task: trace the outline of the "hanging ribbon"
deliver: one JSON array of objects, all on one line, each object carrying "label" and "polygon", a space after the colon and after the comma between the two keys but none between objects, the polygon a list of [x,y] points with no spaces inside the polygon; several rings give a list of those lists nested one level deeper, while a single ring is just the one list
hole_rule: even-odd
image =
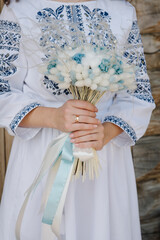
[{"label": "hanging ribbon", "polygon": [[44,158],[42,164],[41,169],[38,175],[28,190],[27,195],[21,209],[17,220],[16,227],[16,240],[20,240],[20,234],[21,226],[25,210],[31,194],[36,190],[36,188],[44,176],[49,172],[48,179],[46,185],[46,189],[43,196],[42,207],[43,208],[45,207],[44,213],[42,221],[43,223],[51,225],[53,231],[59,239],[60,233],[60,227],[63,209],[67,192],[68,190],[69,184],[72,174],[74,160],[73,153],[73,146],[70,140],[69,133],[64,133],[57,138],[53,141],[52,141],[47,150]]}]

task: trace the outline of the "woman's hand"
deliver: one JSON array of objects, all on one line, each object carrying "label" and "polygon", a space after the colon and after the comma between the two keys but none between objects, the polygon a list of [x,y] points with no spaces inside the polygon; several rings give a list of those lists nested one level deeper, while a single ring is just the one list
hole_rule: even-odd
[{"label": "woman's hand", "polygon": [[104,144],[104,128],[103,124],[99,123],[97,127],[95,129],[84,131],[77,131],[70,134],[71,142],[75,144],[75,146],[79,147],[80,148],[94,148],[96,150],[101,150],[103,148]]},{"label": "woman's hand", "polygon": [[[86,101],[76,100],[68,100],[67,102],[63,104],[64,105],[58,108],[46,107],[44,107],[40,106],[34,109],[24,117],[22,121],[20,122],[19,127],[44,128],[54,128],[64,132],[69,132],[81,130],[91,130],[95,129],[100,122],[96,117],[97,108],[92,104]],[[78,122],[76,122],[76,117],[78,117]]]},{"label": "woman's hand", "polygon": [[70,134],[71,142],[75,144],[75,146],[79,147],[80,148],[93,148],[96,150],[101,150],[110,140],[119,135],[123,131],[121,128],[114,124],[107,122],[102,124],[100,123],[95,129],[86,131],[76,131]]},{"label": "woman's hand", "polygon": [[[90,131],[96,129],[98,124],[100,124],[100,122],[96,117],[97,108],[92,104],[86,101],[78,100],[69,100],[61,107],[56,109],[56,114],[54,114],[54,119],[53,119],[55,127],[56,128],[64,132],[82,131]],[[76,122],[76,116],[78,116],[78,122]]]}]

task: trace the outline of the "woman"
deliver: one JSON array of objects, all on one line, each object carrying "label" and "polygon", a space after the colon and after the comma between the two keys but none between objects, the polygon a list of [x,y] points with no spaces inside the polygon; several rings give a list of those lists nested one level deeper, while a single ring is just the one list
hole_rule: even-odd
[{"label": "woman", "polygon": [[[71,141],[81,148],[92,147],[97,150],[102,167],[99,178],[93,181],[86,180],[84,184],[80,179],[70,183],[64,210],[61,231],[61,239],[70,240],[140,240],[141,238],[135,178],[130,148],[145,132],[150,119],[151,113],[155,106],[151,93],[149,79],[147,73],[142,43],[137,23],[136,12],[132,5],[124,1],[111,1],[107,0],[89,1],[77,1],[27,0],[20,0],[18,4],[11,0],[9,7],[3,7],[0,24],[1,38],[0,46],[1,50],[0,107],[0,126],[6,128],[10,134],[15,136],[13,144],[6,176],[0,211],[0,235],[2,240],[15,240],[15,226],[18,214],[25,198],[24,194],[33,181],[39,169],[48,144],[62,132],[71,132]],[[116,94],[106,93],[95,108],[92,104],[83,101],[71,100],[71,95],[67,92],[52,86],[49,91],[42,75],[37,70],[36,64],[40,63],[38,54],[28,54],[28,49],[34,52],[34,48],[30,42],[24,40],[27,28],[30,35],[38,26],[38,22],[42,22],[48,18],[53,20],[72,19],[74,23],[84,26],[81,30],[85,29],[87,34],[87,22],[94,17],[94,8],[98,8],[103,19],[107,21],[113,34],[116,38],[118,43],[127,42],[131,50],[139,53],[136,64],[141,70],[136,73],[137,89],[133,92],[123,92]],[[23,220],[21,232],[21,240],[37,240],[42,239],[57,240],[56,236],[41,224],[42,213],[39,211],[45,180],[42,180],[28,204]]]}]

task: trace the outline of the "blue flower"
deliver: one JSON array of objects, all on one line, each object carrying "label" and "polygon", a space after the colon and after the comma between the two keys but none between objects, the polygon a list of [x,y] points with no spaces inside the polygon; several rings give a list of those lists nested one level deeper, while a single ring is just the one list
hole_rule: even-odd
[{"label": "blue flower", "polygon": [[64,77],[60,74],[62,73],[58,73],[57,76],[59,80],[59,81],[64,82]]},{"label": "blue flower", "polygon": [[82,60],[82,58],[86,55],[81,53],[76,53],[72,58],[73,60],[77,62],[77,64],[81,64]]},{"label": "blue flower", "polygon": [[117,59],[116,60],[115,64],[112,65],[112,68],[115,70],[115,74],[119,75],[123,73],[123,66],[122,68],[123,62],[121,60]]},{"label": "blue flower", "polygon": [[101,64],[98,66],[102,72],[108,72],[108,71],[110,67],[110,61],[107,59],[102,59]]},{"label": "blue flower", "polygon": [[50,61],[47,67],[48,73],[53,67],[54,69],[57,65],[57,60],[55,59],[51,61]]}]

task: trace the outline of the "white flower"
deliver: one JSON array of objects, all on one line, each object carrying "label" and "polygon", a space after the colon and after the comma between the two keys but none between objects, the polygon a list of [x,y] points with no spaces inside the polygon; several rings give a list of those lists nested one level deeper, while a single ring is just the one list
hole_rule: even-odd
[{"label": "white flower", "polygon": [[89,78],[85,79],[84,83],[85,81],[85,86],[90,87],[92,84],[92,80]]},{"label": "white flower", "polygon": [[76,68],[76,72],[79,73],[81,73],[83,70],[83,68],[81,64],[77,64]]},{"label": "white flower", "polygon": [[100,81],[99,85],[103,87],[105,87],[109,86],[109,82],[108,79],[104,79]]},{"label": "white flower", "polygon": [[58,64],[56,68],[57,68],[58,71],[62,72],[64,68],[62,65]]},{"label": "white flower", "polygon": [[80,81],[76,81],[75,86],[80,87],[81,87],[85,86],[85,82],[82,80]]},{"label": "white flower", "polygon": [[86,70],[87,69],[83,69],[82,74],[82,75],[85,80],[88,76],[88,69]]},{"label": "white flower", "polygon": [[60,83],[59,78],[55,75],[49,75],[49,79],[57,83]]},{"label": "white flower", "polygon": [[71,78],[67,77],[64,77],[64,82],[69,83],[71,82]]},{"label": "white flower", "polygon": [[51,72],[49,73],[53,75],[58,73],[58,72],[57,68],[53,68],[49,71]]},{"label": "white flower", "polygon": [[106,80],[110,81],[109,80],[111,76],[107,73],[104,73],[100,76],[102,76],[101,81],[104,80],[105,81]]},{"label": "white flower", "polygon": [[100,75],[101,71],[98,67],[97,67],[93,69],[93,74],[96,76]]},{"label": "white flower", "polygon": [[91,86],[92,91],[93,90],[96,90],[98,86],[96,85],[98,84],[93,83]]},{"label": "white flower", "polygon": [[112,67],[110,70],[109,68],[108,74],[110,75],[114,75],[115,73],[115,71]]},{"label": "white flower", "polygon": [[70,84],[65,82],[61,83],[58,84],[58,85],[60,89],[66,89],[70,87]]},{"label": "white flower", "polygon": [[93,69],[97,67],[101,62],[102,57],[101,56],[97,56],[97,52],[96,54],[92,49],[92,51],[86,52],[85,58],[84,56],[82,59],[82,64],[85,66],[91,66],[92,69],[93,67]]},{"label": "white flower", "polygon": [[95,83],[97,84],[101,82],[102,80],[102,76],[97,76],[99,77],[95,77],[94,82]]},{"label": "white flower", "polygon": [[82,74],[78,73],[76,73],[76,78],[78,81],[83,79],[83,78]]}]

